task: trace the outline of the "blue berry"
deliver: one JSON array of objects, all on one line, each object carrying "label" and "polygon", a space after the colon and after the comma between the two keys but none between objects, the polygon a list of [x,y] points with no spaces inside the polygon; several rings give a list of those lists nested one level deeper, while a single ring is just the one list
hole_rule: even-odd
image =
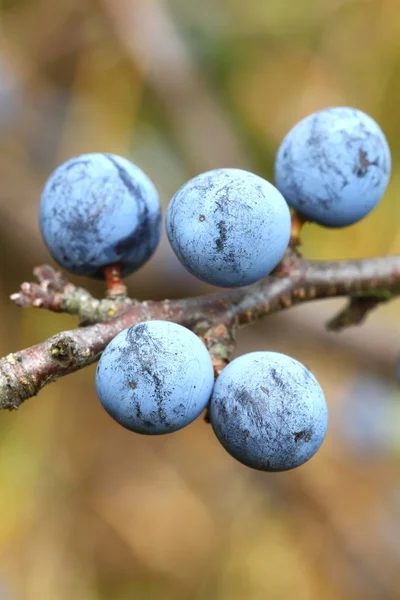
[{"label": "blue berry", "polygon": [[40,204],[40,224],[43,237],[48,249],[55,261],[70,272],[103,279],[103,267],[119,263],[123,276],[135,271],[148,260],[158,245],[161,234],[161,211],[159,198],[156,189],[150,180],[140,169],[125,158],[109,154],[92,153],[70,159],[57,168],[51,175],[45,185]]},{"label": "blue berry", "polygon": [[100,359],[96,373],[96,390],[103,407],[116,421],[126,428],[135,432],[145,434],[163,434],[178,430],[189,424],[200,415],[207,405],[211,394],[214,382],[213,365],[209,354],[204,344],[194,333],[182,326],[172,322],[160,321],[149,321],[138,324],[119,333],[107,346]]},{"label": "blue berry", "polygon": [[206,172],[190,180],[179,189],[170,203],[166,214],[166,226],[168,238],[175,253],[182,264],[191,274],[208,283],[223,287],[235,287],[247,285],[259,280],[271,272],[281,260],[287,248],[290,236],[290,215],[288,207],[283,197],[273,185],[255,174],[243,170],[226,168]]},{"label": "blue berry", "polygon": [[277,186],[289,204],[307,219],[328,227],[341,227],[350,225],[360,220],[373,210],[384,194],[390,178],[391,164],[390,150],[384,134],[378,124],[362,111],[346,107],[336,107],[322,110],[310,115],[298,123],[285,137],[278,151],[275,164],[275,177]]},{"label": "blue berry", "polygon": [[210,415],[212,426],[217,437],[226,450],[241,463],[253,468],[266,471],[284,471],[301,465],[310,459],[320,447],[326,434],[327,424],[327,408],[322,390],[314,376],[299,362],[283,354],[272,352],[254,352],[242,356],[232,361],[221,373],[216,381],[210,404]]}]

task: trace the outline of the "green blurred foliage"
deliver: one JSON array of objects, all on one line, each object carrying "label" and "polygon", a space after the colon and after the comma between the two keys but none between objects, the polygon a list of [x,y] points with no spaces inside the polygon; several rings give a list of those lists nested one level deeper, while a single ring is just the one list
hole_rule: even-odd
[{"label": "green blurred foliage", "polygon": [[[394,359],[398,351],[399,327],[395,303],[374,314],[363,328],[334,337],[323,333],[324,320],[341,304],[335,301],[306,306],[270,319],[240,335],[237,353],[266,348],[286,352],[305,362],[317,376],[326,392],[331,414],[330,432],[322,449],[310,463],[293,473],[270,475],[252,472],[233,461],[218,445],[210,428],[200,420],[182,432],[153,440],[131,434],[112,422],[100,407],[93,388],[94,366],[49,386],[16,414],[2,414],[0,422],[0,597],[30,600],[124,600],[137,599],[254,600],[385,599],[399,598],[400,502],[398,475],[399,390],[394,380]],[[152,177],[159,189],[164,208],[179,185],[203,170],[223,166],[244,167],[272,180],[274,155],[283,136],[303,116],[328,105],[347,104],[365,110],[381,123],[393,151],[393,172],[390,187],[378,208],[360,224],[334,232],[311,225],[304,227],[303,254],[313,259],[348,258],[400,252],[398,192],[400,175],[400,14],[397,0],[268,0],[205,0],[198,2],[187,0],[3,0],[0,4],[0,217],[1,287],[0,351],[2,355],[42,340],[60,330],[75,327],[73,318],[18,309],[7,300],[36,264],[49,260],[39,234],[36,211],[42,185],[53,168],[70,156],[89,151],[116,152],[130,157]],[[390,426],[372,455],[362,456],[342,430],[352,384],[367,374],[387,384],[388,393],[373,404],[378,419],[382,402],[389,406]],[[131,293],[137,298],[188,295],[208,290],[183,271],[164,240],[154,259],[128,281]],[[362,436],[371,433],[360,415],[346,427]],[[101,296],[102,284],[73,279]]]}]

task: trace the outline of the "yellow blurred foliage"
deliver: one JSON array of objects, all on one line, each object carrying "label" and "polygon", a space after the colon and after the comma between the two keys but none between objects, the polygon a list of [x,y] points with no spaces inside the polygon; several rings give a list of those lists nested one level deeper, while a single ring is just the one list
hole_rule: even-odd
[{"label": "yellow blurred foliage", "polygon": [[[331,418],[329,434],[320,452],[310,463],[295,472],[278,475],[251,472],[226,454],[202,419],[183,431],[154,440],[131,434],[110,420],[98,403],[94,389],[94,367],[50,385],[16,414],[0,415],[0,597],[12,600],[192,599],[197,600],[346,600],[399,598],[400,520],[400,490],[398,482],[398,438],[393,427],[361,451],[373,428],[362,411],[353,419],[348,402],[354,383],[373,377],[387,386],[389,399],[377,397],[374,420],[380,422],[380,403],[390,405],[390,419],[397,429],[399,393],[394,378],[394,362],[400,347],[397,303],[378,310],[363,328],[336,336],[324,334],[323,325],[342,302],[309,305],[278,316],[240,335],[238,353],[263,348],[286,352],[305,362],[318,377],[327,395]],[[1,296],[0,347],[2,355],[76,325],[72,318],[16,309],[7,298],[39,262],[49,261],[38,229],[37,212],[40,190],[49,173],[65,158],[92,150],[124,154],[144,168],[156,182],[165,207],[175,190],[198,171],[221,166],[245,167],[271,179],[275,151],[286,132],[303,116],[324,106],[346,104],[363,109],[380,122],[392,147],[393,173],[387,194],[377,209],[362,222],[344,230],[329,231],[310,224],[304,228],[303,252],[310,259],[352,258],[400,252],[398,189],[400,185],[400,8],[397,0],[292,0],[230,0],[195,2],[184,0],[59,0],[3,0],[0,6],[0,200]],[[134,297],[160,297],[196,293],[208,289],[183,271],[164,240],[159,251],[146,268],[128,280]],[[102,285],[79,281],[101,295]],[[349,426],[359,433],[356,442],[349,432]]]}]

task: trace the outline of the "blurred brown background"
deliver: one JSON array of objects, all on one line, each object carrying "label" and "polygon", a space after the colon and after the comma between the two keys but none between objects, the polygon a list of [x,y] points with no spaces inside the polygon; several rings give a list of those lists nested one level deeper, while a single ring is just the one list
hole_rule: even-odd
[{"label": "blurred brown background", "polygon": [[[272,475],[254,472],[238,464],[217,444],[211,429],[201,419],[181,432],[153,439],[133,435],[116,425],[101,408],[94,391],[94,367],[52,384],[15,414],[0,414],[0,598],[6,600],[121,600],[140,599],[251,600],[400,599],[400,398],[395,363],[400,349],[398,303],[379,309],[364,326],[335,335],[324,332],[324,322],[342,303],[338,300],[308,305],[271,318],[240,335],[238,353],[262,348],[286,352],[310,366],[325,390],[330,410],[330,429],[323,447],[310,463],[293,472]],[[158,187],[164,207],[181,183],[203,170],[224,166],[248,168],[272,181],[274,155],[284,134],[296,121],[316,109],[335,104],[353,105],[371,114],[386,132],[393,154],[393,176],[385,199],[364,222],[339,232],[308,225],[304,231],[304,254],[311,258],[347,258],[400,252],[400,6],[398,0],[219,0],[2,0],[0,6],[0,231],[1,280],[0,355],[40,341],[62,329],[75,327],[73,318],[15,308],[7,298],[31,272],[35,264],[50,261],[39,234],[37,212],[41,188],[50,172],[63,160],[86,151],[116,152],[130,158],[147,172]],[[149,265],[128,279],[131,295],[158,298],[200,293],[207,290],[181,268],[164,241]],[[81,280],[94,294],[103,294],[102,285]]]}]

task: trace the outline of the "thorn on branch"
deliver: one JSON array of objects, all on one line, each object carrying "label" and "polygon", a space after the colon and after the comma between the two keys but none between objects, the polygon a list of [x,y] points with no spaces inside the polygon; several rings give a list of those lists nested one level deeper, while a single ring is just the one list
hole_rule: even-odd
[{"label": "thorn on branch", "polygon": [[327,329],[331,331],[339,331],[347,327],[361,324],[364,320],[369,312],[375,308],[380,304],[389,300],[385,298],[367,297],[352,297],[348,302],[344,309],[343,309],[333,318],[327,323]]}]

